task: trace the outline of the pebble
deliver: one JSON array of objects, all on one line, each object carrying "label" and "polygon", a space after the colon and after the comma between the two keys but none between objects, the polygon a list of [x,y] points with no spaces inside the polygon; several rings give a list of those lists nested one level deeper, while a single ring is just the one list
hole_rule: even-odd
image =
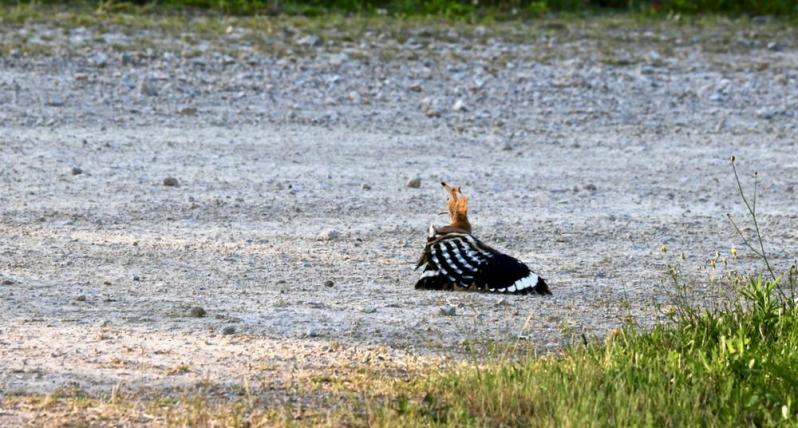
[{"label": "pebble", "polygon": [[413,188],[420,188],[421,186],[421,178],[419,177],[414,177],[407,181],[406,186],[406,187]]},{"label": "pebble", "polygon": [[334,229],[328,229],[323,231],[318,234],[316,239],[319,241],[332,241],[338,239],[340,236],[339,232],[338,232]]},{"label": "pebble", "polygon": [[334,286],[334,282],[331,280],[327,280],[324,282],[324,286],[327,287],[332,287]]},{"label": "pebble", "polygon": [[359,104],[362,102],[362,98],[360,94],[356,91],[351,91],[348,96],[351,102],[355,104]]},{"label": "pebble", "polygon": [[197,306],[190,308],[188,315],[191,317],[199,318],[204,317],[208,314],[207,313],[206,311],[203,307]]},{"label": "pebble", "polygon": [[236,327],[232,325],[227,325],[229,326],[225,326],[222,330],[222,334],[225,335],[231,335],[235,333],[236,333]]},{"label": "pebble", "polygon": [[101,68],[105,68],[108,63],[108,57],[105,53],[101,52],[97,52],[92,58],[92,62],[96,67]]},{"label": "pebble", "polygon": [[436,118],[443,116],[443,109],[438,101],[427,97],[422,100],[421,105],[422,110],[427,117]]},{"label": "pebble", "polygon": [[369,314],[378,312],[376,307],[366,307],[362,309],[362,312],[365,313]]},{"label": "pebble", "polygon": [[177,113],[181,115],[189,116],[193,116],[197,113],[197,109],[194,107],[186,106],[184,107],[178,108]]},{"label": "pebble", "polygon": [[323,40],[319,36],[313,35],[308,35],[301,38],[297,41],[298,44],[310,46],[315,47],[319,47],[323,45]]},{"label": "pebble", "polygon": [[656,71],[655,67],[654,67],[650,65],[644,64],[639,67],[639,73],[642,75],[650,75],[655,73]]},{"label": "pebble", "polygon": [[45,104],[48,106],[55,107],[61,107],[65,105],[65,101],[64,98],[58,95],[53,95],[50,99],[49,98]]},{"label": "pebble", "polygon": [[456,315],[456,307],[451,305],[445,305],[439,309],[440,314],[446,316],[452,316]]},{"label": "pebble", "polygon": [[456,112],[463,112],[467,111],[467,109],[463,100],[461,99],[457,99],[453,105],[452,110]]},{"label": "pebble", "polygon": [[178,187],[180,186],[179,181],[175,178],[170,176],[163,179],[163,186],[170,187]]},{"label": "pebble", "polygon": [[319,331],[313,328],[308,328],[305,333],[305,337],[318,337],[319,335]]},{"label": "pebble", "polygon": [[588,191],[594,192],[597,191],[597,187],[592,183],[588,183],[588,184],[584,186],[584,189]]},{"label": "pebble", "polygon": [[12,280],[8,279],[4,279],[0,284],[7,286],[13,285],[16,283]]},{"label": "pebble", "polygon": [[371,190],[372,188],[369,184],[365,184],[365,183],[361,185],[361,189],[364,190]]},{"label": "pebble", "polygon": [[80,295],[75,298],[75,301],[81,302],[85,302],[87,299],[88,298],[84,295]]},{"label": "pebble", "polygon": [[134,275],[132,279],[137,282],[140,281],[140,277],[138,275]]},{"label": "pebble", "polygon": [[147,79],[145,79],[140,81],[139,86],[139,94],[146,96],[151,96],[153,97],[158,95],[158,89],[154,83]]},{"label": "pebble", "polygon": [[71,174],[74,175],[79,175],[83,173],[83,171],[81,168],[77,167],[72,167],[71,170]]}]

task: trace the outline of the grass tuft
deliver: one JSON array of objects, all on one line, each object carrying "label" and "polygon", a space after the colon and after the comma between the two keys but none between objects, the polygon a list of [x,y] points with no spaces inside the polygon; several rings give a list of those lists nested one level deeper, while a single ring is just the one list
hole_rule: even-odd
[{"label": "grass tuft", "polygon": [[503,362],[481,367],[466,366],[415,386],[424,393],[411,397],[401,394],[377,405],[372,413],[372,424],[386,426],[507,426],[694,426],[703,425],[742,426],[769,426],[787,422],[795,424],[798,410],[794,397],[798,397],[798,310],[793,301],[779,299],[774,291],[779,281],[752,277],[741,291],[741,300],[734,309],[720,312],[695,310],[667,325],[643,332],[632,326],[615,331],[603,341],[570,347],[558,355],[518,362]]}]

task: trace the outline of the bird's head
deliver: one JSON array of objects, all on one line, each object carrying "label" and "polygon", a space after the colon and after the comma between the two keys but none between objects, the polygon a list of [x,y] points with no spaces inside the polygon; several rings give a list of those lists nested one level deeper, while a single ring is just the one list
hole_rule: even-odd
[{"label": "bird's head", "polygon": [[443,182],[442,181],[442,186],[449,196],[447,203],[448,212],[450,219],[450,226],[464,230],[470,233],[471,231],[471,226],[468,220],[467,214],[468,212],[468,199],[462,192],[459,186],[455,187]]}]

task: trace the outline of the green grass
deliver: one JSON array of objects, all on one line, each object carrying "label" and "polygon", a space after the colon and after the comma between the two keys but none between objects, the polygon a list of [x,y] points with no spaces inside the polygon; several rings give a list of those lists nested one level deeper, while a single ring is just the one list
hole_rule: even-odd
[{"label": "green grass", "polygon": [[792,301],[778,299],[773,292],[777,282],[753,278],[740,292],[743,300],[733,308],[716,312],[688,310],[673,324],[642,332],[631,325],[611,334],[604,342],[572,346],[559,355],[519,362],[503,362],[480,367],[465,367],[417,384],[406,393],[390,399],[375,407],[372,423],[378,425],[405,426],[751,426],[798,425],[798,310]]},{"label": "green grass", "polygon": [[[210,9],[232,14],[247,15],[260,14],[318,15],[332,13],[363,14],[367,15],[384,14],[403,16],[477,17],[537,17],[549,12],[592,13],[603,11],[627,11],[666,15],[677,14],[781,15],[798,15],[798,3],[794,0],[482,0],[478,1],[470,0],[126,0],[83,0],[70,2],[90,5],[104,10],[127,9],[135,5],[153,9]],[[12,5],[37,3],[54,4],[65,3],[53,0],[0,0],[0,4]]]}]

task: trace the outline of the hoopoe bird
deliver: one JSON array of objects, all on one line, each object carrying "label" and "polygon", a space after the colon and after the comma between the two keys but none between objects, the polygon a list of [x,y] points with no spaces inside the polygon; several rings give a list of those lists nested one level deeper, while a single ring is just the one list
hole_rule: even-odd
[{"label": "hoopoe bird", "polygon": [[514,294],[535,294],[546,295],[551,293],[544,279],[530,270],[528,266],[515,258],[500,252],[486,245],[471,234],[472,229],[467,216],[468,210],[468,198],[462,193],[461,188],[441,183],[449,197],[447,204],[451,224],[441,227],[430,225],[427,243],[415,269],[424,266],[421,277],[415,285],[415,289],[442,290],[470,290]]}]

